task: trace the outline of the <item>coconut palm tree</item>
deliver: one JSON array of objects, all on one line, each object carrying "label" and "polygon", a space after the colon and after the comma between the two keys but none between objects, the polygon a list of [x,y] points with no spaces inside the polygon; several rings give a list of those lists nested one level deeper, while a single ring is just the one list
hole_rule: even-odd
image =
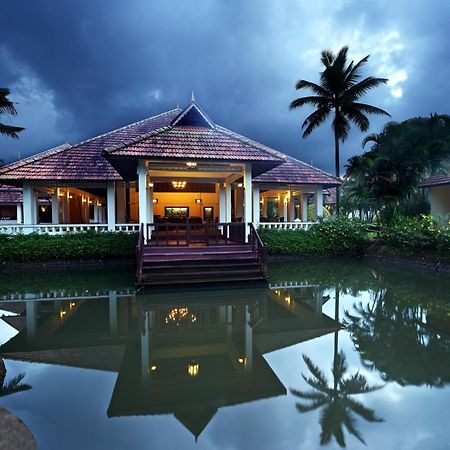
[{"label": "coconut palm tree", "polygon": [[[17,112],[15,108],[13,103],[7,98],[11,91],[7,88],[0,88],[0,115],[2,114],[17,115]],[[0,122],[0,134],[2,134],[13,138],[18,139],[18,134],[25,129],[21,127],[6,125]]]},{"label": "coconut palm tree", "polygon": [[346,377],[348,367],[345,354],[341,351],[334,359],[332,368],[333,380],[331,386],[325,375],[312,361],[309,357],[303,355],[304,360],[313,377],[308,377],[302,374],[303,378],[312,389],[308,391],[290,389],[293,395],[303,400],[310,400],[309,404],[299,402],[295,405],[300,413],[306,413],[321,408],[320,424],[321,428],[320,443],[324,445],[330,443],[333,437],[341,447],[346,447],[344,427],[361,442],[365,443],[363,438],[355,426],[356,419],[355,415],[359,416],[369,422],[380,422],[384,420],[376,416],[375,411],[365,406],[359,401],[351,397],[355,395],[364,394],[375,391],[383,387],[382,385],[369,386],[366,378],[358,372]]},{"label": "coconut palm tree", "polygon": [[[291,102],[290,109],[295,109],[307,105],[312,106],[316,109],[302,123],[303,137],[307,137],[328,118],[333,115],[332,127],[334,132],[335,144],[335,163],[336,177],[340,178],[340,141],[345,141],[350,130],[351,121],[363,132],[367,131],[370,125],[367,114],[385,115],[390,116],[387,112],[377,107],[359,102],[361,98],[370,90],[388,81],[387,79],[369,76],[361,80],[361,70],[368,60],[369,54],[355,65],[353,61],[347,64],[347,57],[348,47],[343,47],[336,55],[328,50],[322,51],[321,58],[324,69],[320,74],[320,84],[304,80],[299,80],[296,85],[296,90],[309,89],[316,95],[300,97]],[[338,187],[336,208],[339,215],[339,189]]]}]

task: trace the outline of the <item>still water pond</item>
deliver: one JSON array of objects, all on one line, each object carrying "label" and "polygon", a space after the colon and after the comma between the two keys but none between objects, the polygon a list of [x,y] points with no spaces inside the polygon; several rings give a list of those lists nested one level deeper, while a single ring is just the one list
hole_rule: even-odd
[{"label": "still water pond", "polygon": [[[0,276],[0,351],[7,369],[0,404],[28,425],[41,450],[97,449],[318,449],[328,442],[327,448],[365,448],[363,442],[371,449],[448,449],[450,445],[449,411],[450,405],[450,279],[350,261],[320,263],[305,261],[294,263],[271,263],[269,285],[218,286],[198,289],[170,288],[135,295],[131,271],[62,272]],[[9,381],[22,373],[25,390],[7,391]]]}]

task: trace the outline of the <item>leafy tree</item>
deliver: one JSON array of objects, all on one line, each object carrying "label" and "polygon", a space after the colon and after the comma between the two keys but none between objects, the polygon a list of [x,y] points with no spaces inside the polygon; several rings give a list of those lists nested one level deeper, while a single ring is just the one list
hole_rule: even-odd
[{"label": "leafy tree", "polygon": [[[15,108],[13,103],[7,98],[10,94],[10,90],[7,88],[0,88],[0,115],[2,114],[17,115],[17,112]],[[13,138],[18,139],[18,133],[22,132],[25,129],[21,127],[6,125],[0,122],[0,134],[2,134]]]},{"label": "leafy tree", "polygon": [[363,141],[363,147],[370,142],[374,143],[372,148],[361,155],[350,158],[346,166],[346,172],[343,193],[344,201],[348,202],[350,206],[358,204],[375,213],[384,213],[383,217],[386,221],[397,212],[408,214],[426,213],[427,205],[423,191],[419,189],[420,182],[426,177],[438,171],[443,170],[450,160],[450,116],[442,115],[433,115],[429,118],[412,118],[400,123],[391,122],[386,125],[381,133],[368,135]]},{"label": "leafy tree", "polygon": [[[343,47],[336,55],[328,50],[322,51],[321,59],[324,69],[320,74],[320,84],[304,80],[299,80],[296,85],[296,90],[309,89],[316,95],[300,97],[291,102],[290,109],[295,109],[307,105],[317,108],[304,120],[302,127],[304,130],[303,137],[307,137],[328,118],[333,115],[332,127],[334,132],[335,142],[335,163],[336,177],[340,178],[340,141],[345,141],[350,130],[350,123],[354,123],[362,132],[368,131],[370,125],[367,114],[390,115],[385,111],[377,107],[358,102],[369,90],[387,82],[386,78],[367,77],[361,80],[361,70],[368,60],[370,55],[366,56],[355,65],[353,61],[347,64],[347,57],[348,47]],[[339,187],[338,189],[336,209],[339,215]]]},{"label": "leafy tree", "polygon": [[346,376],[348,367],[345,354],[341,351],[334,359],[332,368],[333,382],[331,386],[324,373],[304,354],[303,359],[313,377],[302,376],[305,381],[312,389],[308,391],[290,389],[293,395],[303,400],[309,400],[309,404],[299,402],[295,405],[300,413],[306,413],[321,408],[320,422],[321,430],[320,441],[321,445],[329,444],[333,438],[342,447],[346,447],[344,428],[361,442],[365,443],[362,436],[355,426],[356,419],[354,415],[359,416],[369,422],[380,422],[384,420],[376,416],[375,411],[365,406],[359,401],[352,397],[359,394],[364,394],[375,391],[384,387],[379,385],[373,386],[369,385],[366,378],[358,372],[350,376]]}]

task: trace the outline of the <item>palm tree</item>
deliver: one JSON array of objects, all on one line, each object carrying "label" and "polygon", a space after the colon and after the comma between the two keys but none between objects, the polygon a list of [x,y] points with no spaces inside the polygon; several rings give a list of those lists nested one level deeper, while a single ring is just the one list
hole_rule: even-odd
[{"label": "palm tree", "polygon": [[[15,108],[13,103],[7,98],[11,91],[7,88],[0,88],[0,115],[2,114],[17,115],[17,112]],[[6,125],[0,122],[0,134],[2,134],[13,138],[18,139],[18,134],[25,129],[20,127]]]},{"label": "palm tree", "polygon": [[365,444],[364,440],[355,426],[355,414],[369,422],[380,422],[384,420],[376,416],[375,411],[365,406],[351,396],[376,391],[384,386],[369,386],[366,378],[358,372],[345,378],[348,367],[344,353],[340,352],[334,359],[332,368],[333,384],[330,386],[325,374],[315,365],[309,357],[303,355],[304,360],[313,377],[307,377],[302,373],[303,378],[313,390],[305,391],[290,389],[293,395],[303,400],[310,400],[309,405],[299,402],[295,405],[300,413],[304,413],[323,408],[321,413],[320,420],[321,431],[320,440],[321,445],[329,444],[334,436],[337,443],[342,447],[346,446],[343,427],[360,441]]},{"label": "palm tree", "polygon": [[0,356],[0,397],[9,395],[17,392],[26,391],[32,389],[32,386],[21,382],[25,376],[24,372],[13,378],[6,383],[5,384],[6,373],[7,371],[3,360]]},{"label": "palm tree", "polygon": [[[328,50],[322,51],[321,61],[325,68],[320,74],[320,84],[304,80],[299,80],[296,85],[296,90],[309,89],[316,95],[300,97],[291,102],[290,109],[295,109],[307,105],[317,108],[302,123],[303,137],[307,137],[332,114],[334,115],[332,124],[335,140],[335,163],[336,177],[340,178],[340,141],[345,141],[350,130],[350,122],[354,123],[362,132],[366,132],[370,125],[367,114],[390,115],[386,111],[374,106],[358,102],[361,97],[370,90],[389,81],[384,78],[378,78],[370,76],[360,80],[362,68],[368,60],[369,54],[355,65],[353,61],[347,65],[347,57],[348,47],[343,47],[336,55]],[[339,215],[339,188],[338,186],[336,210]]]}]

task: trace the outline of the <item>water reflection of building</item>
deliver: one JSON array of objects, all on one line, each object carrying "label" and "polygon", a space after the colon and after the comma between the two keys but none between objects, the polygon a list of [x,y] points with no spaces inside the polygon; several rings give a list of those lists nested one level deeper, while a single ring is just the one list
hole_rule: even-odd
[{"label": "water reflection of building", "polygon": [[286,394],[286,389],[263,357],[265,353],[298,343],[335,330],[339,324],[321,312],[324,300],[322,291],[316,286],[276,286],[270,289],[263,287],[191,290],[187,292],[153,291],[151,295],[137,297],[128,292],[112,291],[85,296],[80,293],[72,296],[40,294],[45,299],[13,299],[0,305],[0,309],[10,309],[21,314],[2,318],[18,330],[18,334],[0,348],[5,358],[119,372],[107,414],[111,416],[172,414],[197,437],[220,408]]}]

